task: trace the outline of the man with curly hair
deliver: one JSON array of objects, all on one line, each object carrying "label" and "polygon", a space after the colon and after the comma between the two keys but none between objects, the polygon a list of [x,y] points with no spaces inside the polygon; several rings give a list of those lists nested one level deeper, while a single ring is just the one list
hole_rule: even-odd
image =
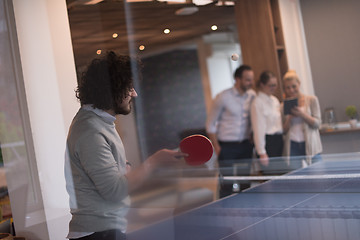
[{"label": "man with curly hair", "polygon": [[122,141],[115,128],[115,116],[119,114],[128,115],[131,110],[131,100],[137,96],[133,83],[132,64],[138,63],[128,56],[121,56],[109,51],[103,58],[93,60],[81,77],[76,92],[76,96],[80,101],[81,107],[72,122],[68,135],[66,149],[65,169],[66,185],[70,198],[70,206],[72,218],[69,224],[68,239],[91,240],[97,239],[112,240],[126,239],[125,233],[127,224],[126,214],[130,205],[129,193],[139,187],[147,180],[154,170],[165,164],[176,163],[180,157],[184,157],[185,153],[164,149],[157,152],[144,161],[140,166],[130,171],[129,170]]}]

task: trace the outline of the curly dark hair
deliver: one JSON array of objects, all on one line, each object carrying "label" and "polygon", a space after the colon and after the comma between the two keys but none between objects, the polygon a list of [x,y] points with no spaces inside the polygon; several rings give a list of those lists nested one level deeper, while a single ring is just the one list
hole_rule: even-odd
[{"label": "curly dark hair", "polygon": [[116,108],[116,104],[123,101],[127,96],[133,87],[133,77],[132,64],[135,70],[140,65],[140,61],[125,55],[118,55],[111,51],[103,57],[92,60],[86,71],[82,73],[76,91],[76,96],[80,101],[81,105],[87,104],[91,104],[96,108],[103,110],[108,110]]}]

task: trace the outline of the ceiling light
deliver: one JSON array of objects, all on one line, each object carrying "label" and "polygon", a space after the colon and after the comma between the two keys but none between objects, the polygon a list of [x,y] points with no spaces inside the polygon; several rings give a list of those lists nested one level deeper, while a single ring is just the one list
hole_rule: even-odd
[{"label": "ceiling light", "polygon": [[[159,2],[165,2],[169,4],[193,4],[199,6],[201,6],[213,3],[213,2],[217,2],[214,0],[156,0]],[[144,2],[153,1],[155,0],[125,0],[128,2]],[[225,1],[223,0],[220,2],[232,2],[229,0],[230,1]],[[224,3],[223,3],[219,3],[222,5],[229,5]],[[228,4],[231,5],[231,3]]]},{"label": "ceiling light", "polygon": [[169,4],[194,4],[200,6],[209,4],[214,2],[214,0],[158,0],[156,1],[163,2],[167,2]]},{"label": "ceiling light", "polygon": [[236,4],[234,3],[236,2],[232,1],[221,0],[219,1],[214,5],[219,6],[233,6]]},{"label": "ceiling light", "polygon": [[191,7],[186,7],[178,9],[175,13],[177,15],[189,15],[193,14],[199,10],[199,8],[195,6]]},{"label": "ceiling light", "polygon": [[147,2],[152,1],[154,0],[126,0],[126,2]]},{"label": "ceiling light", "polygon": [[144,45],[140,45],[139,48],[140,51],[142,51],[146,48],[145,47]]},{"label": "ceiling light", "polygon": [[156,1],[162,2],[166,2],[170,4],[173,3],[181,3],[179,4],[183,3],[187,3],[189,1],[185,0],[158,0]]},{"label": "ceiling light", "polygon": [[117,33],[113,33],[112,37],[114,38],[114,39],[118,37],[118,34]]},{"label": "ceiling light", "polygon": [[163,32],[166,34],[169,34],[170,33],[170,29],[167,28],[166,30],[165,28]]},{"label": "ceiling light", "polygon": [[100,49],[96,51],[96,54],[99,55],[101,54],[102,50]]},{"label": "ceiling light", "polygon": [[103,1],[105,0],[75,0],[71,1],[68,5],[67,3],[67,8],[69,9],[76,6],[85,5],[94,5]]},{"label": "ceiling light", "polygon": [[193,4],[200,6],[205,5],[212,3],[213,3],[213,0],[192,0]]},{"label": "ceiling light", "polygon": [[215,31],[219,28],[215,25],[212,25],[211,28],[214,32]]},{"label": "ceiling light", "polygon": [[102,0],[85,0],[83,1],[82,1],[84,5],[94,5],[98,3],[104,1]]}]

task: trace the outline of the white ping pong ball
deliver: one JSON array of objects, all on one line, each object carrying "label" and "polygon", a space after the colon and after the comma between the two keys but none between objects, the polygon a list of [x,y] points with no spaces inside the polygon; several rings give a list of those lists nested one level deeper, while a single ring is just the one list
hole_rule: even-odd
[{"label": "white ping pong ball", "polygon": [[239,55],[235,53],[231,55],[231,58],[233,61],[237,61],[239,59]]}]

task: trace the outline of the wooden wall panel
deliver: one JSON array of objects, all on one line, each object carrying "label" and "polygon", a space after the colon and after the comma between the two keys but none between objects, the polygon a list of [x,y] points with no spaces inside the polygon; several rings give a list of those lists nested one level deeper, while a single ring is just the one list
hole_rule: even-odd
[{"label": "wooden wall panel", "polygon": [[[256,79],[257,81],[262,71],[267,70],[273,71],[279,81],[279,86],[281,85],[281,80],[283,72],[287,70],[286,51],[283,45],[283,39],[281,27],[281,24],[276,26],[277,36],[275,34],[274,20],[280,23],[280,18],[277,0],[237,0],[235,6],[235,15],[241,48],[242,52],[243,62],[251,66],[254,70]],[[281,100],[282,98],[282,92],[281,87],[279,87],[276,96]],[[276,43],[279,38],[280,45]],[[285,66],[280,68],[280,61],[282,66]],[[272,15],[276,13],[276,17]]]}]

